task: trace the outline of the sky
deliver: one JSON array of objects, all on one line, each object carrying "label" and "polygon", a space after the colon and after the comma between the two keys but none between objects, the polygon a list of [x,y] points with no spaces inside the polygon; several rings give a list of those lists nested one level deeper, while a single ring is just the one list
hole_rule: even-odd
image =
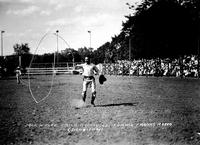
[{"label": "sky", "polygon": [[[10,55],[14,53],[13,47],[16,43],[20,44],[23,43],[27,43],[30,48],[30,52],[34,54],[37,53],[37,54],[50,53],[57,51],[56,50],[60,51],[70,47],[76,50],[83,47],[91,47],[95,49],[101,46],[106,42],[110,42],[112,37],[119,34],[122,27],[122,22],[126,21],[125,15],[126,16],[134,12],[129,9],[126,3],[134,4],[139,2],[142,0],[0,0],[0,30],[6,32],[1,34],[3,41],[3,55]],[[56,33],[57,29],[59,32],[57,33],[59,37],[57,37]],[[92,33],[88,33],[89,30]]]}]

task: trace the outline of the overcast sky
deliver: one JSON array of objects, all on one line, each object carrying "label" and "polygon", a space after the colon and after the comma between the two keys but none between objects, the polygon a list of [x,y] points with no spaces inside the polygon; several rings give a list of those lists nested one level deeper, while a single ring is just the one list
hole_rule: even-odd
[{"label": "overcast sky", "polygon": [[[28,43],[31,49],[31,53],[34,53],[39,43],[43,36],[47,33],[47,34],[41,42],[36,53],[50,53],[56,51],[56,49],[63,50],[69,46],[77,50],[79,48],[84,46],[89,47],[90,45],[90,35],[87,31],[91,31],[91,46],[96,49],[106,42],[111,41],[111,37],[115,35],[119,34],[122,27],[122,21],[126,21],[125,15],[129,15],[132,11],[128,9],[127,2],[133,4],[138,1],[140,2],[142,0],[0,0],[0,30],[4,30],[3,37],[3,41],[4,47],[3,54],[6,55],[14,54],[13,45],[17,43]],[[59,34],[65,41],[59,38],[57,44],[56,37],[54,34],[59,29]]]}]

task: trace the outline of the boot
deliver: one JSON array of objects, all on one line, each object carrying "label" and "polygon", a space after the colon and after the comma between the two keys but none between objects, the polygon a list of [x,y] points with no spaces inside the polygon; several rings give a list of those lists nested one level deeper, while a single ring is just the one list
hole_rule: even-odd
[{"label": "boot", "polygon": [[95,106],[94,102],[96,97],[96,92],[95,92],[93,93],[92,94],[91,103],[94,107]]},{"label": "boot", "polygon": [[85,103],[86,97],[86,92],[83,92],[82,94],[82,98]]}]

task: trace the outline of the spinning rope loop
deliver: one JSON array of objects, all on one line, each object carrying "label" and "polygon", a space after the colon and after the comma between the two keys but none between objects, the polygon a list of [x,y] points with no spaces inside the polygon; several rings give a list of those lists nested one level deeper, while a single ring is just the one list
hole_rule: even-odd
[{"label": "spinning rope loop", "polygon": [[[33,100],[36,102],[34,103],[39,103],[49,97],[52,91],[53,86],[54,82],[55,75],[56,73],[55,68],[56,58],[55,60],[56,56],[54,51],[54,56],[52,70],[53,68],[53,74],[51,78],[51,83],[50,88],[46,96],[40,100],[38,101],[34,95],[32,90],[31,87],[31,83],[30,79],[31,80],[29,72],[28,73],[28,85],[29,91]],[[49,33],[47,33],[40,39],[40,40],[31,59],[28,70],[30,70],[32,64],[34,59],[34,57],[40,45],[46,36],[50,34]],[[64,41],[66,45],[70,48],[71,48],[67,42],[60,36],[57,34],[53,33],[53,36],[54,35],[55,35]],[[57,46],[58,48],[58,43]],[[51,35],[52,33],[50,33]]]}]

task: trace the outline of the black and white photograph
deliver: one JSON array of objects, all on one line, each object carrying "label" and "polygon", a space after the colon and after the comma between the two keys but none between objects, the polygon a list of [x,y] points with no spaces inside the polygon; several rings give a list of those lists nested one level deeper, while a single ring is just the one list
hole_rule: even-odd
[{"label": "black and white photograph", "polygon": [[200,0],[195,0],[0,0],[0,145],[200,145]]}]

